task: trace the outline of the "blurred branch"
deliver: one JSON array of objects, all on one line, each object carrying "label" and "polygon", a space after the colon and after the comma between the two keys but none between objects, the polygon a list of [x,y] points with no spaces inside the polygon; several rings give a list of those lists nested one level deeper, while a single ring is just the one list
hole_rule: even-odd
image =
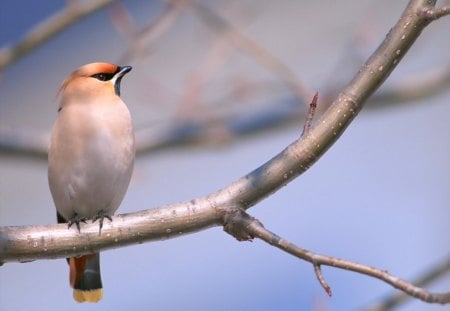
[{"label": "blurred branch", "polygon": [[17,43],[11,46],[2,47],[0,50],[0,72],[8,66],[33,50],[40,45],[44,43],[55,35],[74,23],[113,2],[115,0],[101,0],[83,1],[76,0],[72,1],[68,1],[66,7],[61,10],[40,23],[33,28]]},{"label": "blurred branch", "polygon": [[[276,106],[271,105],[266,108],[261,109],[247,113],[242,112],[210,114],[208,119],[192,120],[186,119],[171,123],[158,126],[150,126],[136,130],[136,146],[138,155],[140,154],[162,150],[169,148],[192,144],[211,143],[211,138],[204,133],[211,133],[218,123],[232,136],[242,136],[270,129],[277,126],[285,126],[290,122],[298,122],[304,115],[305,107],[299,108],[298,102],[291,98],[278,102]],[[50,134],[49,132],[38,132],[30,130],[20,130],[9,127],[4,127],[0,126],[0,154],[11,154],[16,156],[37,157],[46,160]],[[213,137],[216,142],[218,137]]]},{"label": "blurred branch", "polygon": [[432,97],[438,95],[439,93],[450,89],[450,62],[449,64],[438,66],[427,71],[423,71],[418,74],[408,76],[399,81],[392,83],[383,90],[374,94],[374,95],[371,99],[371,107],[380,107],[393,104],[394,103],[406,103]]},{"label": "blurred branch", "polygon": [[24,261],[47,258],[60,258],[80,255],[131,244],[174,237],[204,229],[216,225],[223,225],[225,230],[240,240],[248,240],[254,236],[313,264],[317,277],[326,290],[330,291],[320,269],[321,264],[344,268],[381,279],[415,297],[431,302],[450,303],[450,293],[438,294],[431,294],[381,270],[326,256],[318,255],[302,249],[266,230],[259,222],[244,212],[304,172],[318,160],[337,140],[361,109],[368,98],[383,82],[388,76],[428,24],[429,20],[419,13],[434,6],[435,2],[427,0],[411,0],[401,17],[378,48],[361,68],[351,82],[338,96],[316,125],[303,137],[295,141],[272,159],[248,174],[222,189],[203,197],[185,202],[113,217],[113,222],[105,224],[101,235],[98,234],[98,224],[81,225],[82,234],[75,230],[67,230],[66,224],[41,226],[0,227],[0,263],[12,261]]},{"label": "blurred branch", "polygon": [[[185,2],[178,0],[172,0],[168,1],[164,1],[165,5],[165,9],[155,18],[151,19],[151,21],[139,30],[133,29],[124,32],[124,27],[120,22],[130,23],[131,18],[125,6],[118,2],[118,5],[114,8],[112,21],[118,30],[123,33],[123,37],[128,41],[128,48],[118,61],[119,64],[127,63],[135,58],[140,58],[143,56],[148,54],[148,52],[157,39],[166,33],[173,25],[181,13],[185,8]],[[122,18],[117,17],[118,15]]]},{"label": "blurred branch", "polygon": [[212,45],[203,61],[196,69],[186,80],[184,90],[180,102],[180,106],[178,110],[179,119],[186,120],[193,120],[194,117],[198,118],[207,119],[208,115],[203,111],[199,113],[199,108],[205,108],[199,104],[200,102],[200,97],[202,93],[202,89],[215,73],[221,69],[234,52],[235,48],[232,42],[232,38],[229,34],[225,33],[216,40]]},{"label": "blurred branch", "polygon": [[7,154],[23,155],[29,157],[38,157],[47,159],[47,151],[50,140],[50,132],[40,132],[29,130],[17,129],[9,127],[0,126],[0,152]]},{"label": "blurred branch", "polygon": [[224,33],[232,38],[233,43],[267,68],[279,76],[283,82],[287,85],[301,102],[307,103],[309,98],[312,96],[312,92],[298,79],[294,72],[266,49],[261,46],[256,42],[241,32],[228,21],[210,9],[206,6],[194,1],[190,2],[190,7],[197,16],[213,30],[219,33]]},{"label": "blurred branch", "polygon": [[[428,270],[423,273],[412,282],[418,286],[423,287],[428,285],[433,282],[437,279],[442,277],[446,274],[450,272],[450,255],[441,262],[436,264],[435,264]],[[412,297],[407,295],[403,292],[395,292],[386,297],[379,302],[372,305],[364,310],[371,311],[386,311],[393,310],[397,307],[409,300]]]},{"label": "blurred branch", "polygon": [[[211,139],[206,139],[205,133],[210,133],[213,128],[217,127],[217,122],[233,137],[248,135],[277,127],[284,126],[305,118],[306,105],[298,102],[296,98],[289,97],[269,103],[262,108],[245,113],[241,112],[220,112],[216,110],[209,112],[208,118],[196,119],[179,119],[175,122],[158,126],[152,126],[141,128],[136,131],[137,150],[138,154],[152,152],[168,148],[192,144],[209,143]],[[367,108],[378,109],[385,107],[390,107],[394,104],[408,103],[438,95],[450,88],[450,66],[447,65],[424,72],[392,83],[383,90],[374,94],[369,100]],[[50,133],[0,126],[0,153],[19,155],[29,157],[39,157],[46,160]],[[242,93],[242,85],[239,85],[218,101],[223,102],[235,101],[236,94]],[[249,86],[256,94],[259,90],[263,96],[267,90],[278,86],[264,83]],[[329,106],[329,102],[323,99],[319,101],[318,110],[322,111]],[[330,91],[326,94],[326,98],[338,92]]]},{"label": "blurred branch", "polygon": [[[230,137],[249,134],[289,124],[305,117],[306,109],[306,102],[298,101],[298,97],[289,97],[268,104],[260,109],[248,112],[232,112],[208,111],[207,117],[199,119],[179,118],[175,122],[158,127],[152,126],[140,129],[136,132],[138,153],[143,153],[181,145],[207,143],[211,141],[211,133],[217,133],[218,123],[221,127],[221,133],[226,133]],[[223,35],[216,44],[220,47],[213,48],[204,66],[208,67],[200,73],[199,81],[191,78],[191,91],[195,93],[196,87],[195,83],[202,83],[215,65],[210,62],[217,62],[217,53],[222,55],[227,52],[223,46],[231,41],[238,47],[243,49],[256,59],[271,68],[292,85],[301,85],[289,68],[240,32],[228,22],[210,10],[194,3],[193,10],[201,15],[206,22]],[[450,65],[446,64],[419,74],[411,78],[406,78],[375,94],[371,100],[370,108],[377,108],[389,106],[396,102],[403,103],[430,97],[450,88]],[[179,15],[190,2],[181,0],[168,1],[163,12],[137,32],[134,26],[117,26],[117,19],[128,19],[126,8],[122,6],[115,7],[116,13],[123,17],[113,19],[113,24],[122,29],[125,38],[131,35],[130,46],[123,58],[133,57],[142,53],[153,43],[173,25]],[[0,130],[0,153],[46,158],[49,133],[2,126]],[[111,2],[104,1],[92,1],[87,4],[82,4],[78,1],[73,1],[62,11],[32,30],[26,38],[31,37],[33,33],[46,32],[38,29],[62,29],[52,25],[67,25]],[[318,108],[319,112],[328,107],[331,98],[338,93],[334,87],[322,91],[322,98]],[[218,100],[223,102],[234,101],[243,86],[239,85],[223,98]],[[264,85],[260,88],[261,96],[267,95],[268,86]],[[133,25],[132,21],[122,21],[122,23]],[[423,13],[423,18],[429,20],[428,14]],[[68,18],[63,22],[53,22],[64,18]],[[439,8],[430,12],[441,12]],[[24,44],[31,49],[34,45]],[[187,97],[196,95],[189,93]],[[2,57],[0,51],[0,64]],[[215,141],[221,140],[213,137]],[[47,31],[47,36],[52,34]],[[24,45],[20,42],[17,46]]]}]

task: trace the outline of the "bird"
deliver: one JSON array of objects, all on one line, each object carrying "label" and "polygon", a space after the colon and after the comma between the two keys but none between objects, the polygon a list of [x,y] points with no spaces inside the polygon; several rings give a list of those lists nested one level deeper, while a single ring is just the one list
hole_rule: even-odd
[{"label": "bird", "polygon": [[[60,99],[56,120],[52,129],[48,155],[48,179],[50,191],[57,211],[57,223],[68,223],[68,228],[75,224],[80,233],[80,223],[90,219],[94,222],[99,220],[99,235],[105,218],[111,221],[111,217],[119,207],[127,191],[134,167],[135,151],[134,131],[130,112],[120,97],[120,87],[122,79],[133,68],[129,66],[122,66],[101,62],[85,64],[77,69],[64,80],[57,94]],[[70,269],[69,276],[75,302],[97,302],[103,298],[103,289],[100,272],[100,256],[98,252],[77,257],[67,258]]]}]

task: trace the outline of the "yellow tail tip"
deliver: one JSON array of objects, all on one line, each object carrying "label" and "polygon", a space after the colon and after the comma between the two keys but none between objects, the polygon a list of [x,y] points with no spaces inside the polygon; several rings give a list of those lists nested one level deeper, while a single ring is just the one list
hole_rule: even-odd
[{"label": "yellow tail tip", "polygon": [[88,302],[95,303],[101,300],[103,296],[103,290],[101,287],[100,289],[81,291],[83,290],[75,289],[73,291],[73,298],[79,303]]}]

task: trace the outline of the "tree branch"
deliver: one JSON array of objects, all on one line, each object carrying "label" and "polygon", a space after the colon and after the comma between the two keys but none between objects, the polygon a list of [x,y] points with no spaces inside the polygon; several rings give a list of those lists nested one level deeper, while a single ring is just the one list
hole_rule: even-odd
[{"label": "tree branch", "polygon": [[316,92],[309,106],[307,116],[303,129],[301,136],[302,137],[308,134],[311,128],[316,108],[317,107],[318,93]]},{"label": "tree branch", "polygon": [[450,6],[445,6],[443,7],[438,8],[430,7],[432,8],[427,8],[424,10],[423,11],[424,16],[431,21],[436,20],[440,18],[450,14]]},{"label": "tree branch", "polygon": [[[136,227],[161,228],[160,219],[154,214],[170,216],[170,224],[165,222],[165,228],[175,232],[188,232],[221,223],[220,219],[230,211],[238,207],[249,208],[305,171],[336,141],[363,106],[364,101],[381,85],[428,23],[421,15],[414,13],[429,6],[425,0],[411,1],[397,24],[386,37],[377,50],[362,67],[353,80],[337,98],[315,127],[311,129],[308,135],[294,142],[272,159],[252,172],[224,188],[198,200],[115,217],[112,225],[105,225],[104,234],[95,238],[93,245],[88,242],[93,237],[88,234],[96,226],[88,225],[81,226],[87,235],[69,234],[64,225],[17,227],[0,227],[0,261],[12,261],[21,258],[28,260],[40,258],[52,258],[78,254],[79,248],[93,247],[97,250],[113,247],[119,243],[110,238],[114,234],[122,234],[130,230],[130,222]],[[136,232],[134,238],[127,236],[127,240],[121,240],[121,245],[172,236],[163,230],[159,236],[151,229],[147,229],[145,234]],[[70,250],[66,247],[62,252],[56,247],[49,248],[52,241],[61,235],[68,245],[77,245],[77,250]],[[41,245],[44,240],[48,247],[33,247],[33,249],[22,249],[28,245]],[[190,223],[195,219],[199,224]],[[185,222],[187,215],[190,221]]]},{"label": "tree branch", "polygon": [[[450,255],[441,262],[436,264],[435,264],[427,271],[426,271],[414,280],[412,283],[417,285],[423,287],[429,284],[439,278],[450,272]],[[363,310],[370,311],[385,311],[392,310],[407,301],[412,296],[409,296],[403,292],[394,292],[387,296],[379,302],[372,305]]]},{"label": "tree branch", "polygon": [[234,231],[228,233],[234,235],[237,231],[241,236],[245,235],[243,232],[252,237],[257,237],[271,245],[276,247],[298,258],[309,262],[312,264],[317,277],[320,283],[327,293],[331,296],[331,290],[323,276],[320,267],[324,265],[351,271],[374,277],[387,283],[407,294],[426,302],[433,303],[442,303],[440,304],[450,303],[450,292],[442,293],[431,293],[404,280],[398,278],[383,270],[368,266],[329,256],[321,255],[299,247],[264,228],[264,227],[259,221],[242,211],[241,213],[235,213],[234,217],[228,221],[233,221],[233,225],[228,224],[228,228],[232,227]]},{"label": "tree branch", "polygon": [[42,226],[10,227],[0,227],[0,264],[10,261],[17,261],[24,262],[39,259],[45,259],[62,258],[80,255],[137,243],[143,243],[144,241],[161,240],[204,229],[220,223],[220,216],[214,206],[208,200],[208,196],[201,199],[170,205],[155,209],[151,209],[139,212],[114,216],[112,222],[105,221],[100,235],[98,228],[98,223],[80,223],[81,233],[75,228],[68,229],[67,224],[58,224]]}]

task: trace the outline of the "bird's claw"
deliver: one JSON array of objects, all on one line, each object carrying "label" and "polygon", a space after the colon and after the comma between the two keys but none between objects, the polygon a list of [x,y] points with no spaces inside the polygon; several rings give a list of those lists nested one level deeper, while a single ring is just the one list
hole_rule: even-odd
[{"label": "bird's claw", "polygon": [[99,234],[100,236],[103,225],[104,219],[107,218],[111,223],[112,221],[112,220],[111,216],[106,214],[102,211],[101,210],[98,214],[93,217],[92,222],[93,223],[98,220],[99,220]]},{"label": "bird's claw", "polygon": [[87,218],[85,217],[80,217],[77,213],[72,219],[68,221],[68,230],[74,224],[75,224],[78,231],[80,234],[80,222],[86,223]]}]

